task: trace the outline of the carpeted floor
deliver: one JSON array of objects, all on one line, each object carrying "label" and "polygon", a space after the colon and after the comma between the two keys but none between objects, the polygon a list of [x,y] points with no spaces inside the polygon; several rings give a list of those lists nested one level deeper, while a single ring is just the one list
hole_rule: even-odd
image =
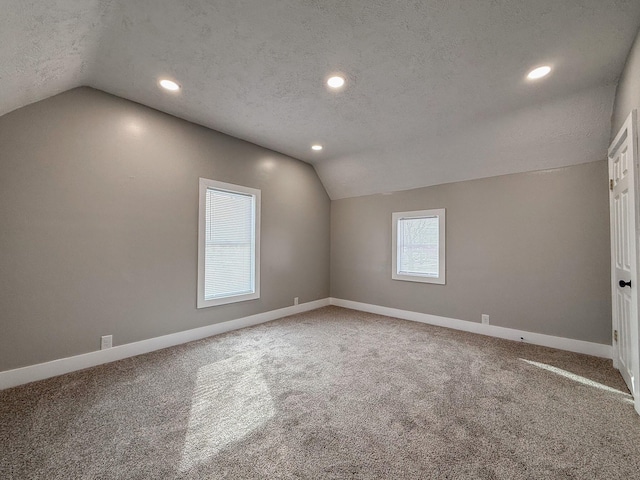
[{"label": "carpeted floor", "polygon": [[610,361],[332,307],[328,307],[254,327],[0,392],[0,479],[242,479],[247,478],[460,479],[640,479],[640,418],[634,411],[630,395]]}]

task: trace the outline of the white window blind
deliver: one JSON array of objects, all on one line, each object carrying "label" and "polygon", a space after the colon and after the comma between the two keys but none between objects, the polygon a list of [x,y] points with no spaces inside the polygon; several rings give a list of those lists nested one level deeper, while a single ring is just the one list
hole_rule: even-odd
[{"label": "white window blind", "polygon": [[199,259],[199,281],[198,306],[203,307],[259,298],[259,214],[260,194],[259,190],[209,180],[201,179]]},{"label": "white window blind", "polygon": [[254,255],[255,237],[253,229],[254,204],[253,196],[216,190],[208,188],[206,195],[206,219],[205,288],[205,299],[209,300],[219,298],[254,293]]},{"label": "white window blind", "polygon": [[424,218],[408,218],[400,219],[398,225],[398,240],[400,243],[399,255],[400,259],[398,272],[402,274],[410,274],[437,277],[439,270],[439,261],[438,257],[439,247],[439,225],[438,217],[428,217]]}]

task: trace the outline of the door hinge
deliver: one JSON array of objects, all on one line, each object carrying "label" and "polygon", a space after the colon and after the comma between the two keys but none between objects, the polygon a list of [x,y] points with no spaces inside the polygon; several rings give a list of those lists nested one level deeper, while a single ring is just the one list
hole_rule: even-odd
[{"label": "door hinge", "polygon": [[614,187],[614,180],[612,179],[610,179],[609,184],[610,190],[612,191]]},{"label": "door hinge", "polygon": [[616,330],[614,330],[614,341],[617,342],[618,340],[618,331]]}]

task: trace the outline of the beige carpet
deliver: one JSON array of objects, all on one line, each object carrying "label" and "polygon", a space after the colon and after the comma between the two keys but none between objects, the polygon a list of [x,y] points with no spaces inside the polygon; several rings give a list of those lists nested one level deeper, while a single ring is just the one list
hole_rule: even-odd
[{"label": "beige carpet", "polygon": [[334,307],[329,307],[251,328],[9,390],[0,392],[0,479],[175,479],[311,478],[396,479],[640,479],[640,422],[622,380],[606,360],[468,334]]}]

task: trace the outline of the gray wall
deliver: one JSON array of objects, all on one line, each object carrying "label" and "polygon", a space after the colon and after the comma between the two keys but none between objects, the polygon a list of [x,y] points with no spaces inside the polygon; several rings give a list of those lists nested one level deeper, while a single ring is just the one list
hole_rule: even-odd
[{"label": "gray wall", "polygon": [[[338,298],[476,322],[480,322],[482,313],[489,314],[493,325],[605,344],[611,344],[610,259],[609,246],[607,168],[605,160],[566,168],[496,177],[423,188],[386,195],[374,195],[333,201],[331,211],[331,295]],[[446,208],[447,285],[440,285],[391,280],[391,212]]]},{"label": "gray wall", "polygon": [[638,34],[633,45],[630,50],[628,58],[617,88],[612,119],[612,127],[611,138],[613,139],[622,126],[629,114],[634,109],[640,109],[640,31]]},{"label": "gray wall", "polygon": [[[116,345],[145,339],[292,305],[294,295],[303,303],[329,296],[329,227],[330,201],[313,168],[299,161],[96,90],[80,88],[18,110],[0,118],[0,371],[99,349],[100,335],[113,334]],[[261,299],[237,304],[196,310],[198,180],[199,176],[262,189]]]}]

